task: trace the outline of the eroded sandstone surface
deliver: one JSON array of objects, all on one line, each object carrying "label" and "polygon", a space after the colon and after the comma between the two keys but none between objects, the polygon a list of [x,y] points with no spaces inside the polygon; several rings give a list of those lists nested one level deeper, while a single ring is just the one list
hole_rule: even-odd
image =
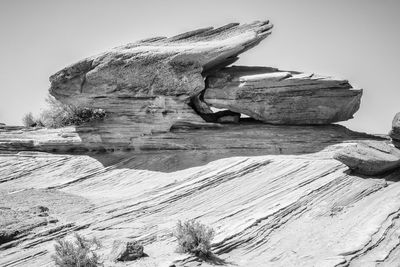
[{"label": "eroded sandstone surface", "polygon": [[[333,153],[326,150],[315,154],[299,155],[245,157],[241,156],[221,159],[202,166],[167,173],[169,160],[175,158],[169,153],[159,159],[164,167],[156,172],[138,169],[137,165],[146,166],[149,162],[133,156],[106,166],[96,158],[88,156],[59,155],[36,152],[0,156],[1,189],[10,193],[27,188],[49,188],[84,198],[94,206],[89,209],[84,207],[75,211],[75,218],[60,218],[58,223],[43,228],[33,229],[28,237],[0,250],[0,266],[42,266],[51,265],[50,255],[53,250],[54,238],[61,237],[77,231],[81,234],[99,238],[105,247],[99,252],[105,259],[111,254],[113,241],[133,237],[143,243],[148,256],[128,266],[168,266],[173,263],[177,266],[198,266],[199,262],[188,255],[175,252],[176,242],[171,233],[177,220],[196,218],[216,229],[216,237],[212,245],[213,252],[228,266],[367,266],[382,262],[389,266],[397,262],[399,253],[398,239],[400,203],[399,172],[378,178],[368,179],[349,174],[346,166],[331,158]],[[211,263],[203,262],[204,267]],[[111,266],[120,266],[105,262]]]},{"label": "eroded sandstone surface", "polygon": [[357,173],[367,175],[380,175],[395,169],[400,168],[400,150],[395,148],[390,145],[386,143],[380,142],[366,142],[353,145],[349,146],[337,152],[334,156],[334,158],[342,162],[349,167],[349,168]]},{"label": "eroded sandstone surface", "polygon": [[351,119],[360,106],[362,90],[354,90],[348,82],[314,74],[284,71],[272,68],[235,66],[222,69],[207,77],[207,88],[204,94],[204,102],[216,108],[226,109],[247,115],[258,120],[275,124],[326,124]]},{"label": "eroded sandstone surface", "polygon": [[[140,136],[168,132],[177,125],[188,123],[202,127],[204,122],[215,123],[239,123],[241,113],[261,122],[290,125],[305,124],[310,125],[331,123],[350,119],[359,108],[362,90],[354,90],[347,81],[322,76],[291,71],[283,71],[268,67],[226,67],[236,61],[240,54],[255,46],[271,34],[272,25],[267,21],[239,25],[234,23],[218,28],[205,28],[170,37],[156,37],[112,49],[101,54],[84,59],[63,69],[50,77],[50,93],[61,102],[76,105],[105,110],[108,116],[100,123],[91,123],[76,128],[80,138],[90,143],[102,143],[109,146],[126,147],[135,147]],[[226,109],[218,113],[214,112],[211,107]]]},{"label": "eroded sandstone surface", "polygon": [[[99,253],[106,266],[309,266],[392,266],[397,264],[400,253],[398,234],[400,230],[400,175],[397,163],[399,151],[391,145],[388,136],[376,136],[352,131],[342,126],[329,124],[350,119],[359,108],[362,91],[354,88],[345,80],[267,67],[229,67],[242,53],[256,45],[270,34],[272,25],[267,21],[241,25],[234,23],[218,28],[204,28],[168,38],[157,37],[122,46],[83,60],[52,75],[50,93],[64,103],[106,110],[105,120],[56,129],[0,126],[0,266],[51,266],[54,240],[77,232],[85,236],[97,238],[104,244]],[[176,241],[172,234],[177,220],[196,219],[214,228],[217,233],[211,248],[216,258],[204,260],[176,252]],[[147,256],[128,263],[115,262],[115,243],[125,244],[134,240],[142,244]],[[348,169],[368,170],[368,178]],[[397,119],[390,136],[396,141]],[[337,161],[334,155],[342,155]]]},{"label": "eroded sandstone surface", "polygon": [[107,111],[107,117],[103,123],[96,125],[96,133],[101,134],[101,140],[106,143],[129,144],[132,137],[159,132],[166,132],[178,121],[189,121],[193,123],[201,123],[205,121],[189,106],[190,98],[201,92],[205,87],[204,78],[207,73],[230,64],[236,60],[238,55],[255,46],[270,34],[272,26],[268,21],[240,25],[236,23],[229,24],[219,28],[206,28],[189,32],[168,38],[164,37],[156,37],[115,48],[102,54],[85,59],[62,70],[50,77],[51,86],[50,93],[62,102],[94,108],[101,108]]}]

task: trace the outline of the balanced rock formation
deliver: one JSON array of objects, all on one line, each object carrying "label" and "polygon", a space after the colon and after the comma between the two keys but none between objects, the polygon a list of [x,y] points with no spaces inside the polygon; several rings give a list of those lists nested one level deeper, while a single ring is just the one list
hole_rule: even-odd
[{"label": "balanced rock formation", "polygon": [[241,25],[234,23],[215,29],[211,27],[192,31],[168,38],[164,37],[157,37],[144,40],[116,48],[97,56],[85,59],[64,69],[50,77],[51,85],[51,93],[55,96],[66,101],[70,101],[85,98],[90,101],[100,97],[115,97],[150,98],[158,95],[188,98],[204,89],[204,81],[202,73],[211,71],[215,68],[231,64],[240,54],[254,46],[270,34],[272,25],[267,21]]},{"label": "balanced rock formation", "polygon": [[261,67],[229,67],[216,72],[207,77],[207,88],[204,95],[204,99],[207,104],[217,108],[226,109],[247,115],[261,121],[276,124],[327,124],[350,119],[359,108],[362,90],[353,90],[350,84],[344,80],[338,80],[323,76],[296,72],[282,71],[273,68]]},{"label": "balanced rock formation", "polygon": [[95,132],[100,134],[103,142],[120,143],[130,144],[132,137],[159,132],[166,132],[178,121],[189,121],[193,123],[201,123],[205,121],[189,106],[190,98],[201,92],[205,88],[204,77],[208,73],[230,64],[236,60],[238,55],[256,45],[270,34],[272,25],[267,21],[241,25],[234,23],[215,29],[211,27],[189,32],[168,38],[164,37],[152,38],[115,48],[102,54],[85,59],[58,72],[50,77],[51,84],[50,93],[59,100],[65,103],[93,108],[101,108],[106,110],[108,116]]},{"label": "balanced rock formation", "polygon": [[392,122],[392,129],[390,133],[390,136],[392,139],[393,144],[397,147],[400,148],[400,112],[396,114]]},{"label": "balanced rock formation", "polygon": [[383,142],[363,142],[365,143],[360,143],[353,146],[348,146],[334,154],[334,158],[340,161],[347,166],[356,173],[367,175],[379,175],[395,169],[400,167],[400,150],[397,149]]},{"label": "balanced rock formation", "polygon": [[[386,173],[374,179],[366,179],[348,171],[347,167],[333,158],[334,153],[346,147],[336,157],[349,166],[364,173],[378,173],[397,167],[398,152],[383,144],[388,139],[352,131],[340,125],[318,125],[349,119],[359,107],[361,91],[352,89],[347,81],[263,67],[228,67],[241,53],[254,46],[270,34],[271,25],[268,21],[242,25],[231,24],[215,29],[209,28],[193,31],[170,38],[158,37],[123,46],[81,61],[60,71],[51,77],[50,93],[64,103],[106,110],[104,121],[55,129],[36,129],[8,126],[0,126],[0,218],[0,257],[0,266],[53,266],[51,255],[54,251],[54,240],[78,232],[83,235],[98,238],[104,245],[99,251],[105,266],[125,265],[114,260],[138,259],[131,266],[206,266],[215,265],[238,266],[374,266],[378,264],[393,266],[398,263],[400,252],[398,237],[400,226],[400,186],[398,173]],[[177,220],[196,219],[217,230],[211,245],[213,257],[209,263],[175,251],[177,241],[172,234]],[[354,143],[368,143],[380,139],[380,144],[361,145],[354,151]],[[141,243],[125,243],[133,238]],[[113,240],[125,240],[115,243],[110,257]],[[141,244],[146,245],[146,258]],[[216,112],[214,108],[228,109]]]},{"label": "balanced rock formation", "polygon": [[[115,48],[102,54],[84,59],[58,72],[50,77],[51,84],[50,93],[61,102],[84,107],[105,110],[107,117],[99,123],[87,123],[76,128],[79,138],[89,147],[96,147],[100,143],[105,146],[137,148],[143,136],[169,132],[180,125],[192,125],[196,127],[217,127],[206,123],[239,123],[241,113],[259,121],[277,124],[325,124],[350,119],[359,107],[362,90],[353,90],[348,82],[310,74],[282,71],[273,68],[261,67],[226,67],[238,59],[238,55],[255,46],[270,34],[272,26],[268,21],[240,25],[236,23],[229,24],[219,28],[206,28],[189,32],[168,38],[164,37],[152,38]],[[211,107],[226,109],[216,113]]]}]

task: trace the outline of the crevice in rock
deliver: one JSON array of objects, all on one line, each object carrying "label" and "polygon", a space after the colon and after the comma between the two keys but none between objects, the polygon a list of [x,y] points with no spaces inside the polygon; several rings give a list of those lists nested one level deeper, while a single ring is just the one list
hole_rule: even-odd
[{"label": "crevice in rock", "polygon": [[203,91],[191,98],[189,105],[199,116],[207,122],[212,123],[227,123],[225,124],[234,123],[239,123],[241,115],[240,113],[234,112],[227,109],[220,110],[216,110],[207,105],[203,100],[204,93],[206,89],[203,90]]},{"label": "crevice in rock", "polygon": [[[201,74],[204,77],[205,81],[206,82],[207,82],[207,76],[208,76],[215,73],[220,70],[232,64],[238,60],[240,58],[237,56],[232,56],[227,58],[222,61],[218,62],[217,59],[205,65]],[[206,83],[206,88],[207,88],[207,84]]]}]

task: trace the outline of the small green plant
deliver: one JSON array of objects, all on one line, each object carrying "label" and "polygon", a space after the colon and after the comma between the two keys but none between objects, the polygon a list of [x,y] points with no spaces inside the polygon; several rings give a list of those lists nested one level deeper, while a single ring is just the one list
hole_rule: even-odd
[{"label": "small green plant", "polygon": [[54,260],[56,266],[65,267],[92,267],[103,266],[98,255],[95,251],[101,247],[101,243],[96,238],[88,239],[78,234],[75,234],[75,241],[69,241],[65,239],[60,239],[56,240],[55,249],[55,254],[52,255],[52,259]]},{"label": "small green plant", "polygon": [[211,242],[214,237],[215,232],[212,228],[205,225],[195,220],[189,220],[184,222],[178,221],[174,235],[177,239],[178,243],[178,251],[181,252],[196,254],[195,255],[201,257],[206,257],[211,255]]}]

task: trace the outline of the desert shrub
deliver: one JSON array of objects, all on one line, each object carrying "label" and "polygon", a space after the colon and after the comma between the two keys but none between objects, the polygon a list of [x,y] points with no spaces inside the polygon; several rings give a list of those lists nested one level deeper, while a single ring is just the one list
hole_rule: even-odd
[{"label": "desert shrub", "polygon": [[89,122],[102,120],[106,116],[106,112],[102,109],[94,109],[85,107],[81,105],[76,106],[62,103],[54,98],[50,96],[46,100],[49,107],[40,114],[40,120],[45,127],[50,128],[57,128],[74,125],[78,125]]},{"label": "desert shrub", "polygon": [[55,249],[55,254],[52,255],[52,259],[54,260],[56,266],[65,267],[89,267],[104,266],[100,261],[100,257],[94,251],[101,247],[101,245],[99,241],[95,238],[91,239],[87,239],[79,234],[75,234],[75,241],[69,241],[65,239],[60,239],[56,240]]},{"label": "desert shrub", "polygon": [[211,242],[214,237],[215,232],[212,228],[205,225],[195,220],[189,220],[184,222],[178,221],[174,235],[177,239],[178,243],[178,251],[181,252],[193,253],[197,256],[206,256],[210,254]]},{"label": "desert shrub", "polygon": [[102,109],[93,109],[81,107],[73,107],[72,110],[71,116],[67,117],[62,122],[66,125],[77,125],[88,122],[93,121],[97,121],[102,120],[105,116],[105,111]]},{"label": "desert shrub", "polygon": [[26,114],[25,114],[22,119],[23,125],[26,127],[42,127],[44,126],[42,122],[39,118],[35,118],[31,112],[30,112]]},{"label": "desert shrub", "polygon": [[50,96],[46,100],[49,106],[48,110],[42,111],[41,118],[45,126],[49,128],[58,128],[66,126],[77,125],[93,121],[98,121],[104,119],[106,112],[102,109],[93,109],[84,107],[80,105],[76,106],[62,103],[54,98]]}]

